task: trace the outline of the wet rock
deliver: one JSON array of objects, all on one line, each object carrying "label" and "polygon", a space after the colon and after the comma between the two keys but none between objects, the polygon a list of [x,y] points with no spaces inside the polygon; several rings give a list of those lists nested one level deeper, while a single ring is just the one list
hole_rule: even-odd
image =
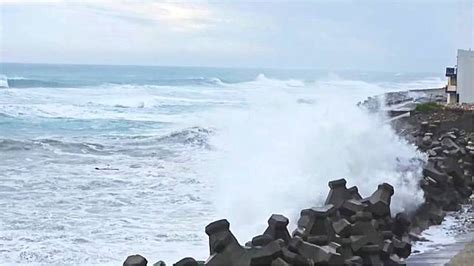
[{"label": "wet rock", "polygon": [[352,226],[351,232],[352,234],[350,238],[352,242],[351,244],[353,251],[357,251],[364,246],[371,244],[375,244],[381,246],[383,240],[380,232],[378,232],[371,222],[372,220],[372,215],[367,212],[358,212],[355,217],[355,222]]},{"label": "wet rock", "polygon": [[394,252],[394,248],[393,244],[391,240],[385,239],[381,251],[381,257],[383,260],[387,260]]},{"label": "wet rock", "polygon": [[393,234],[394,234],[400,237],[405,233],[408,232],[411,222],[407,214],[405,213],[397,213],[395,217],[395,220],[393,224],[392,230]]},{"label": "wet rock", "polygon": [[282,239],[278,239],[261,248],[257,249],[255,249],[251,255],[250,264],[251,265],[269,265],[273,262],[272,261],[283,255],[283,253],[282,249],[285,244],[283,240]]},{"label": "wet rock", "polygon": [[394,193],[394,190],[392,186],[386,183],[382,183],[384,184],[379,185],[377,190],[371,195],[368,202],[369,202],[369,209],[375,216],[379,217],[383,217],[389,215],[390,215],[390,209],[391,197]]},{"label": "wet rock", "polygon": [[333,228],[335,233],[342,237],[346,237],[350,235],[351,229],[351,223],[345,219],[341,219],[337,221],[332,223]]},{"label": "wet rock", "polygon": [[403,260],[397,255],[396,254],[392,254],[384,263],[384,265],[406,265],[406,262]]},{"label": "wet rock", "polygon": [[336,249],[337,253],[342,254],[340,255],[344,257],[342,258],[350,258],[354,255],[353,254],[351,246],[351,239],[349,238],[342,238],[344,239],[339,240],[340,247]]},{"label": "wet rock", "polygon": [[362,198],[358,191],[358,188],[355,186],[352,187],[348,189],[352,197],[352,199],[357,200],[361,200]]},{"label": "wet rock", "polygon": [[239,245],[236,239],[230,231],[229,229],[230,225],[226,219],[224,219],[213,222],[206,226],[205,231],[208,236],[209,236],[209,240],[210,254],[221,252],[225,248],[230,245]]},{"label": "wet rock", "polygon": [[399,257],[403,258],[407,258],[411,253],[411,244],[405,241],[400,240],[396,238],[393,238],[392,241],[395,252]]},{"label": "wet rock", "polygon": [[349,217],[356,214],[356,213],[364,210],[364,208],[368,205],[366,205],[362,203],[358,200],[351,199],[344,202],[339,211],[341,214],[342,215],[346,217]]},{"label": "wet rock", "polygon": [[344,179],[337,179],[339,180],[334,180],[329,182],[328,184],[330,188],[330,191],[326,199],[325,203],[326,205],[330,204],[334,206],[335,208],[339,208],[344,202],[345,201],[352,198],[352,196],[349,190],[347,190],[346,185],[346,180]]},{"label": "wet rock", "polygon": [[132,255],[127,257],[127,258],[123,264],[123,266],[146,266],[148,262],[143,256],[136,254],[138,255]]},{"label": "wet rock", "polygon": [[382,231],[382,235],[383,239],[392,239],[393,235],[394,235],[392,231]]},{"label": "wet rock", "polygon": [[362,258],[358,256],[354,256],[350,258],[345,260],[344,263],[344,265],[353,266],[360,266],[364,264],[362,263],[364,263]]},{"label": "wet rock", "polygon": [[306,258],[311,260],[316,263],[331,264],[342,264],[343,260],[342,256],[336,252],[334,248],[330,246],[320,246],[309,243],[299,239],[295,241],[294,246],[299,254]]},{"label": "wet rock", "polygon": [[308,260],[308,259],[297,253],[293,251],[291,251],[287,248],[283,248],[282,251],[282,255],[283,259],[292,265],[311,266],[314,264]]},{"label": "wet rock", "polygon": [[325,245],[329,244],[329,237],[325,235],[309,235],[306,240],[308,242],[313,244],[322,246]]},{"label": "wet rock", "polygon": [[378,245],[366,245],[360,249],[359,255],[363,258],[363,261],[364,265],[382,265],[382,262],[380,256],[380,249]]},{"label": "wet rock", "polygon": [[329,237],[330,240],[334,235],[334,230],[333,232],[331,221],[328,217],[336,211],[333,205],[329,204],[322,207],[314,207],[310,209],[306,209],[301,211],[301,216],[308,216],[308,221],[306,225],[302,234],[303,235],[303,239],[307,239],[308,236],[324,235]]},{"label": "wet rock", "polygon": [[437,169],[434,162],[432,161],[428,161],[428,163],[424,166],[423,171],[423,175],[428,176],[440,184],[446,184],[448,177],[446,174]]},{"label": "wet rock", "polygon": [[234,236],[229,229],[230,225],[227,220],[223,219],[214,222],[206,226],[205,232],[209,236],[210,256],[207,260],[205,264],[208,266],[219,265],[227,265],[231,266],[236,265],[248,265],[250,262],[248,257],[244,249],[238,242]]},{"label": "wet rock", "polygon": [[267,235],[271,236],[274,240],[278,239],[282,239],[286,244],[291,239],[290,235],[287,229],[287,226],[289,222],[288,218],[282,215],[274,214],[269,218],[268,222],[268,226],[263,235]]},{"label": "wet rock", "polygon": [[286,262],[286,261],[281,258],[276,258],[278,259],[273,260],[271,264],[271,266],[290,266],[290,264]]},{"label": "wet rock", "polygon": [[187,258],[184,258],[172,265],[175,266],[198,266],[198,262],[193,258],[189,257],[185,257]]},{"label": "wet rock", "polygon": [[250,246],[264,246],[270,243],[275,240],[273,237],[267,234],[263,234],[263,235],[256,236],[252,239],[251,243],[252,245]]}]

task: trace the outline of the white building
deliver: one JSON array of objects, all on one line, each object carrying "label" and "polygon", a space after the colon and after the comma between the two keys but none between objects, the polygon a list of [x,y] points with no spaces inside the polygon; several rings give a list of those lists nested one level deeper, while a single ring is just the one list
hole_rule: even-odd
[{"label": "white building", "polygon": [[446,75],[448,78],[448,83],[446,87],[447,99],[447,103],[474,103],[474,51],[468,50],[458,50],[457,61],[457,68],[446,68]]}]

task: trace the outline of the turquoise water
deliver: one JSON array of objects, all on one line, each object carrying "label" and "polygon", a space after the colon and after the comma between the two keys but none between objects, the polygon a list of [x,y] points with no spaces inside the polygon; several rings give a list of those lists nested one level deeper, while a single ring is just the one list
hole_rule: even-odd
[{"label": "turquoise water", "polygon": [[[0,259],[2,263],[117,265],[129,254],[140,253],[153,260],[166,259],[170,262],[188,254],[204,260],[207,255],[207,239],[203,227],[215,218],[228,217],[242,244],[264,227],[270,213],[279,212],[292,217],[293,212],[312,204],[325,197],[327,179],[344,176],[357,185],[368,184],[361,191],[372,191],[381,180],[393,183],[397,191],[411,194],[410,201],[398,200],[401,209],[416,204],[416,186],[404,179],[416,174],[419,169],[415,167],[411,173],[399,173],[400,164],[420,155],[411,146],[396,138],[392,130],[375,117],[356,107],[358,101],[387,91],[437,87],[443,83],[442,75],[434,73],[388,73],[344,71],[176,67],[54,65],[0,64],[0,189]],[[269,187],[262,192],[255,193],[255,189]],[[293,196],[296,189],[300,190],[299,197]]]}]

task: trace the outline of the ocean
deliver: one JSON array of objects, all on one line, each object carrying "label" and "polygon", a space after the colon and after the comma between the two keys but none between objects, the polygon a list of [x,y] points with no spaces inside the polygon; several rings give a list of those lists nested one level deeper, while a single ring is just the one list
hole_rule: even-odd
[{"label": "ocean", "polygon": [[0,229],[0,264],[118,265],[129,255],[140,253],[153,263],[161,259],[171,264],[186,255],[206,260],[208,248],[204,227],[215,219],[227,218],[241,245],[263,231],[271,213],[281,213],[289,217],[293,228],[301,209],[321,204],[328,193],[327,181],[345,177],[349,186],[357,185],[363,195],[369,195],[381,182],[389,182],[396,188],[392,204],[396,210],[410,210],[422,202],[422,193],[417,186],[424,157],[414,146],[399,138],[386,122],[384,114],[371,114],[356,104],[368,97],[390,91],[441,87],[445,81],[440,73],[404,73],[314,70],[209,68],[191,67],[52,65],[36,64],[0,64]]}]

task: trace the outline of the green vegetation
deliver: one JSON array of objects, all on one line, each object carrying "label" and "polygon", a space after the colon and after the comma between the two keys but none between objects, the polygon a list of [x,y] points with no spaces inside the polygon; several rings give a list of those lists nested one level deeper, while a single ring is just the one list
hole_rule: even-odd
[{"label": "green vegetation", "polygon": [[439,104],[433,102],[429,102],[429,103],[418,104],[415,108],[415,111],[424,112],[432,111],[442,109],[443,106]]}]

